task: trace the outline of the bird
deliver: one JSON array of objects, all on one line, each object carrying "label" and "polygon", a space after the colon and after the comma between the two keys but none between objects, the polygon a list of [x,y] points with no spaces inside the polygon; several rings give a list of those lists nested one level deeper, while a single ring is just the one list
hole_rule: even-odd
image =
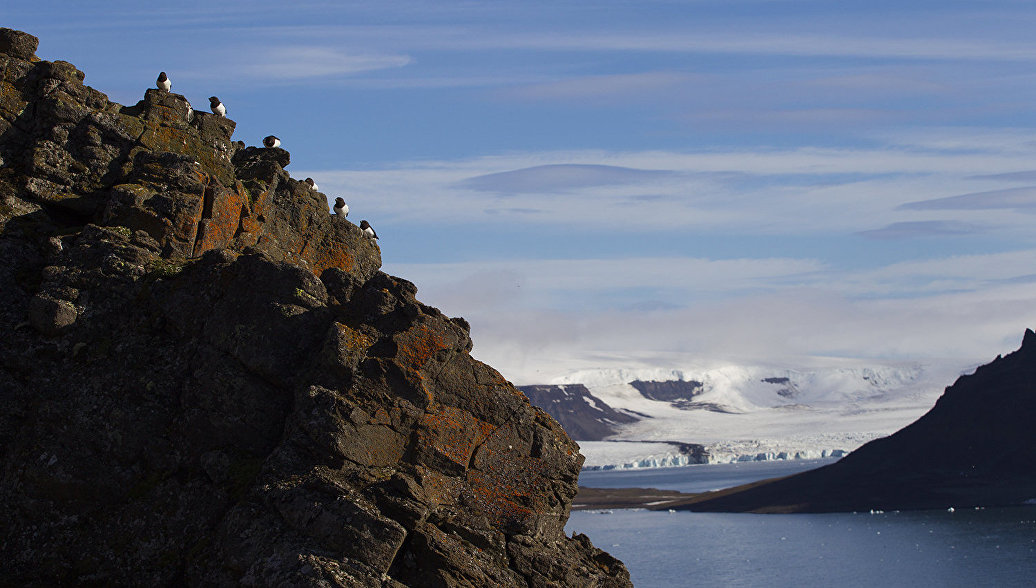
[{"label": "bird", "polygon": [[267,148],[274,148],[279,147],[281,143],[279,138],[271,135],[264,138],[263,141],[263,145]]},{"label": "bird", "polygon": [[217,115],[225,117],[226,115],[226,108],[215,95],[209,98],[210,104],[210,108],[213,113]]},{"label": "bird", "polygon": [[171,86],[171,82],[167,76],[166,72],[162,71],[159,75],[156,82],[157,88],[164,91],[170,91]]},{"label": "bird", "polygon": [[[347,216],[349,212],[349,208],[342,197],[337,197],[333,209],[335,214],[342,216]],[[367,221],[362,221],[365,223]]]},{"label": "bird", "polygon": [[365,220],[361,220],[360,224],[360,228],[363,232],[366,235],[370,238],[377,240],[378,236],[369,223]]},{"label": "bird", "polygon": [[312,178],[307,177],[304,181],[310,186],[312,190],[317,191],[319,191],[319,189],[315,182]]}]

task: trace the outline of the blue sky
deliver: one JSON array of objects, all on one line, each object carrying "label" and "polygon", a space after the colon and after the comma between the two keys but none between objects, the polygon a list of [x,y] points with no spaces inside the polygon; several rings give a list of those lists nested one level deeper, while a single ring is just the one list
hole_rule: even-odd
[{"label": "blue sky", "polygon": [[1,24],[40,36],[40,57],[72,61],[88,74],[86,82],[124,104],[136,103],[161,69],[199,109],[218,94],[238,125],[235,138],[257,145],[266,134],[277,134],[292,155],[291,174],[314,177],[328,197],[345,196],[357,220],[367,218],[379,231],[385,270],[416,282],[424,301],[472,321],[476,354],[519,383],[531,383],[579,361],[617,364],[647,357],[731,361],[803,362],[815,357],[886,359],[959,358],[962,363],[980,362],[1016,347],[1024,327],[1036,325],[1036,109],[1036,5],[1030,2],[863,2],[732,0],[605,2],[185,2],[152,6],[140,1],[95,3],[7,1]]}]

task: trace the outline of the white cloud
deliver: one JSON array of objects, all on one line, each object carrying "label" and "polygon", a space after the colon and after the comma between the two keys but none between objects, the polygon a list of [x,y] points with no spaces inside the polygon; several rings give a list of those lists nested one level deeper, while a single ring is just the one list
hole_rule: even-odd
[{"label": "white cloud", "polygon": [[406,276],[436,297],[465,291],[481,278],[486,279],[494,292],[509,291],[507,303],[543,308],[556,307],[571,295],[580,296],[577,306],[600,306],[598,300],[603,292],[630,289],[664,290],[676,293],[675,298],[691,299],[697,297],[748,291],[773,290],[788,282],[801,280],[804,275],[817,273],[827,268],[816,260],[776,258],[746,259],[659,258],[628,257],[611,259],[537,259],[427,264],[386,264],[385,270]]},{"label": "white cloud", "polygon": [[670,170],[648,170],[606,165],[578,164],[552,164],[482,175],[466,179],[459,183],[461,187],[488,192],[505,193],[536,193],[565,191],[580,188],[639,183],[670,175]]},{"label": "white cloud", "polygon": [[1036,325],[1036,311],[1031,302],[1036,292],[1034,285],[1009,285],[984,291],[905,299],[851,300],[823,290],[802,289],[781,294],[702,302],[686,309],[650,312],[616,311],[585,313],[565,313],[511,307],[464,314],[472,324],[476,356],[501,370],[505,376],[528,384],[546,381],[536,370],[554,371],[554,377],[589,359],[608,367],[626,366],[634,357],[655,357],[657,361],[727,361],[802,364],[816,357],[900,359],[947,358],[958,359],[962,365],[983,362],[1016,348],[1024,328]]},{"label": "white cloud", "polygon": [[904,203],[900,208],[915,210],[981,210],[996,209],[1031,210],[1036,209],[1036,187],[1023,187],[965,194],[913,202]]},{"label": "white cloud", "polygon": [[356,39],[369,43],[442,51],[512,50],[610,52],[718,53],[739,55],[750,54],[793,56],[856,57],[914,60],[954,60],[1029,61],[1036,57],[1036,44],[1023,35],[995,34],[972,29],[968,32],[962,20],[951,39],[941,28],[939,33],[928,35],[915,33],[898,35],[891,32],[872,32],[874,28],[854,27],[852,22],[841,21],[836,24],[841,30],[825,34],[814,33],[800,23],[782,22],[772,28],[757,22],[753,29],[719,33],[704,27],[713,26],[707,20],[698,25],[691,23],[661,23],[650,29],[622,22],[613,22],[593,30],[573,26],[565,27],[553,23],[504,20],[498,24],[488,18],[465,25],[458,18],[441,24],[319,25],[253,28],[268,34],[287,34]]},{"label": "white cloud", "polygon": [[1026,279],[1030,280],[1036,273],[1036,250],[1028,249],[987,254],[957,255],[925,260],[913,260],[894,263],[879,268],[847,273],[837,281],[846,291],[858,296],[878,294],[900,296],[951,291],[978,291],[994,286]]},{"label": "white cloud", "polygon": [[375,70],[402,67],[412,62],[411,57],[403,55],[355,54],[332,48],[319,46],[282,46],[265,48],[240,68],[245,72],[270,79],[291,80],[327,76],[340,76]]},{"label": "white cloud", "polygon": [[[619,366],[635,357],[654,357],[658,361],[730,361],[803,363],[816,356],[891,358],[953,358],[965,363],[982,361],[1015,348],[1024,328],[1036,325],[1036,274],[1036,249],[984,255],[949,256],[932,260],[895,263],[873,269],[848,270],[830,267],[813,260],[656,258],[577,260],[533,260],[432,264],[388,264],[385,270],[407,276],[420,286],[419,298],[449,314],[465,316],[473,326],[476,355],[521,383],[533,383],[587,361]],[[658,294],[654,310],[600,303],[614,301],[608,292],[633,288]],[[650,301],[652,296],[637,295],[637,300]]]},{"label": "white cloud", "polygon": [[[816,357],[900,359],[947,358],[958,359],[962,365],[983,362],[1016,348],[1025,327],[1036,325],[1036,311],[1031,303],[1036,288],[1015,286],[983,292],[897,300],[849,300],[830,293],[808,290],[706,303],[679,310],[648,312],[615,311],[592,313],[564,313],[523,309],[504,309],[465,315],[472,324],[476,356],[501,370],[506,377],[525,383],[543,383],[543,375],[558,376],[574,366],[591,359],[603,367],[627,366],[633,357],[655,357],[657,361],[683,361],[706,362],[727,361],[802,364]],[[550,374],[536,374],[537,370],[555,371]]]},{"label": "white cloud", "polygon": [[936,236],[954,236],[974,234],[983,231],[982,227],[974,224],[956,221],[939,221],[924,221],[902,222],[893,223],[882,228],[863,231],[856,233],[862,236],[874,239],[908,239],[917,237]]},{"label": "white cloud", "polygon": [[656,96],[682,86],[696,82],[701,83],[705,76],[676,72],[644,72],[640,73],[582,76],[542,83],[529,84],[522,86],[509,88],[501,94],[510,98],[533,100],[576,100],[607,101],[617,97],[644,96]]}]

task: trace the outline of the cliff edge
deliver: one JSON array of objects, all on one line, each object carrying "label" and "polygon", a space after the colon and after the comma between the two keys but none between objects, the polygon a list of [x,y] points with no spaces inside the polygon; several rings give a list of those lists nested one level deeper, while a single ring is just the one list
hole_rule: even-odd
[{"label": "cliff edge", "polygon": [[378,586],[630,586],[626,567],[582,537],[563,534],[583,457],[559,426],[497,372],[472,358],[468,325],[418,301],[414,284],[380,272],[380,250],[354,224],[329,214],[326,197],[284,171],[291,158],[285,149],[248,147],[232,140],[234,121],[194,109],[184,96],[152,88],[136,106],[121,106],[83,83],[85,75],[68,62],[38,60],[36,37],[0,28],[0,487],[0,577],[4,584]]}]

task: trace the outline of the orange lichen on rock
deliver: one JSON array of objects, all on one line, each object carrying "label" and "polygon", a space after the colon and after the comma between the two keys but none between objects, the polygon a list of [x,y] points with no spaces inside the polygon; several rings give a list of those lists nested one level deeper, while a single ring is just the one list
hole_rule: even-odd
[{"label": "orange lichen on rock", "polygon": [[345,243],[332,243],[324,239],[317,243],[310,242],[305,244],[300,254],[300,258],[306,261],[309,269],[319,277],[327,268],[339,268],[349,272],[354,268],[355,262],[354,257]]},{"label": "orange lichen on rock", "polygon": [[244,193],[236,188],[226,188],[213,178],[207,177],[204,200],[204,209],[193,256],[197,256],[208,250],[226,247],[236,235],[240,226],[241,216],[247,215],[248,207],[247,199]]},{"label": "orange lichen on rock", "polygon": [[537,492],[541,492],[546,481],[541,474],[542,463],[539,459],[508,452],[507,456],[501,455],[492,460],[492,466],[484,470],[477,469],[469,470],[468,477],[468,487],[479,508],[489,514],[494,524],[502,528],[512,526],[528,526],[530,519],[537,513],[531,506],[532,498]]},{"label": "orange lichen on rock", "polygon": [[418,434],[418,439],[422,449],[428,450],[447,459],[463,468],[467,467],[473,453],[497,428],[491,424],[480,420],[469,413],[449,406],[442,406],[437,413],[427,413],[423,416]]},{"label": "orange lichen on rock", "polygon": [[[372,344],[371,338],[359,331],[355,330],[344,324],[336,321],[331,325],[326,342],[324,346],[323,357],[329,364],[343,367],[349,370],[355,369],[365,356],[368,349]],[[382,424],[388,421],[378,422]]]},{"label": "orange lichen on rock", "polygon": [[422,369],[435,353],[448,348],[442,334],[431,330],[427,324],[420,324],[405,333],[397,342],[400,348],[398,359],[402,365],[415,371]]},{"label": "orange lichen on rock", "polygon": [[337,330],[337,341],[341,351],[350,355],[363,354],[373,341],[369,337],[358,331],[353,329],[342,323],[335,321],[332,326]]},{"label": "orange lichen on rock", "polygon": [[424,488],[427,498],[431,501],[438,504],[451,503],[456,503],[464,483],[456,477],[448,476],[434,470],[418,466],[418,469],[421,474],[422,487]]}]

